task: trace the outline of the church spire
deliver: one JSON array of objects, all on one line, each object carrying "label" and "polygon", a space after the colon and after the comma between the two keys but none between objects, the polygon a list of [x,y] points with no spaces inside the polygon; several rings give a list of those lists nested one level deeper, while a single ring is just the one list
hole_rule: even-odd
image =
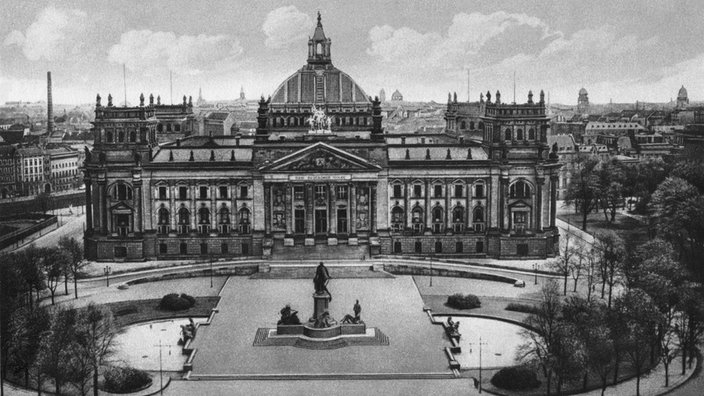
[{"label": "church spire", "polygon": [[318,65],[331,64],[330,50],[331,40],[325,36],[321,20],[321,15],[318,11],[317,24],[313,36],[309,40],[309,44],[308,63]]}]

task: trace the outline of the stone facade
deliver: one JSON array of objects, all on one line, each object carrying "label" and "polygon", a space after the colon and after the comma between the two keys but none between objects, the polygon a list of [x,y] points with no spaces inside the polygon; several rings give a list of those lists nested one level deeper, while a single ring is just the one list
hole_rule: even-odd
[{"label": "stone facade", "polygon": [[270,98],[259,101],[256,133],[252,135],[194,136],[158,145],[157,117],[153,105],[125,108],[96,105],[95,148],[86,160],[87,229],[85,239],[89,258],[101,260],[136,260],[203,257],[266,256],[294,245],[367,245],[371,255],[468,256],[502,258],[555,256],[558,233],[555,225],[557,177],[560,165],[547,146],[548,121],[543,94],[536,103],[531,92],[526,104],[502,104],[498,91],[494,103],[490,94],[468,107],[449,100],[446,113],[447,131],[436,139],[406,139],[384,135],[380,99],[368,97],[349,76],[333,66],[330,52],[331,40],[325,36],[320,19],[309,44],[307,64],[285,80]]}]

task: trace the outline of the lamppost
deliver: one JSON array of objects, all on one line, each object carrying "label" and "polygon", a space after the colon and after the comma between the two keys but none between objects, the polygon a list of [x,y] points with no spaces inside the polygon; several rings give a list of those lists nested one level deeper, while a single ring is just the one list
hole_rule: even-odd
[{"label": "lamppost", "polygon": [[537,285],[537,272],[538,264],[536,263],[533,264],[534,274],[534,284]]},{"label": "lamppost", "polygon": [[433,263],[431,259],[430,264],[430,279],[429,286],[431,287],[433,286],[432,282],[433,278],[433,269],[432,265]]},{"label": "lamppost", "polygon": [[105,266],[104,271],[104,273],[106,277],[106,287],[109,287],[110,285],[109,280],[109,276],[111,272],[111,267],[109,266]]},{"label": "lamppost", "polygon": [[210,286],[212,289],[213,285],[213,259],[211,254],[210,256]]}]

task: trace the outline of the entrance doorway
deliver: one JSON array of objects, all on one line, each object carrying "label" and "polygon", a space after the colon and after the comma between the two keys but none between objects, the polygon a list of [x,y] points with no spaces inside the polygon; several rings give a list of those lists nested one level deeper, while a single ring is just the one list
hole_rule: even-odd
[{"label": "entrance doorway", "polygon": [[337,233],[340,234],[345,234],[348,232],[347,217],[347,209],[342,209],[342,208],[337,210]]},{"label": "entrance doorway", "polygon": [[295,209],[294,214],[294,232],[297,234],[304,234],[305,232],[305,210],[303,209]]},{"label": "entrance doorway", "polygon": [[328,230],[327,229],[327,209],[315,209],[315,234],[326,234]]}]

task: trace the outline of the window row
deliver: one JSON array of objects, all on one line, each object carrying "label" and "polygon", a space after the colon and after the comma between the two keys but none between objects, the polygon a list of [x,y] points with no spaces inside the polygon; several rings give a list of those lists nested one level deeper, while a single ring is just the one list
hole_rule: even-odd
[{"label": "window row", "polygon": [[180,132],[181,130],[181,125],[177,123],[171,124],[172,123],[161,124],[163,123],[158,123],[156,128],[158,133],[159,132]]},{"label": "window row", "polygon": [[[451,253],[447,251],[443,251],[443,243],[440,241],[435,241],[433,248],[433,253]],[[465,253],[465,246],[463,242],[458,241],[454,243],[454,253]],[[416,241],[414,244],[414,248],[413,252],[418,254],[423,253],[430,253],[423,250],[423,245],[421,241]],[[476,241],[474,252],[466,252],[467,253],[484,253],[484,241]],[[404,253],[401,241],[395,241],[393,245],[393,253],[397,254]]]},{"label": "window row", "polygon": [[527,135],[524,135],[523,129],[519,128],[515,130],[515,134],[513,128],[506,128],[505,133],[504,140],[535,140],[536,136],[535,129],[531,128],[529,129]]},{"label": "window row", "polygon": [[[203,242],[198,245],[199,250],[198,250],[201,255],[216,254],[216,251],[211,251],[208,243]],[[179,244],[179,249],[178,254],[182,255],[195,254],[195,253],[189,251],[188,244],[184,242]],[[169,252],[168,244],[164,243],[159,243],[159,254],[163,255],[168,254],[175,254],[175,252]],[[220,243],[220,254],[230,254],[230,245],[227,243]],[[240,254],[244,256],[249,256],[249,244],[243,243],[240,249]]]},{"label": "window row", "polygon": [[[423,197],[423,184],[414,184],[410,186],[411,188],[411,197],[418,198]],[[458,198],[464,198],[465,186],[460,184],[453,184],[452,187],[453,197]],[[473,186],[473,198],[485,198],[485,186],[482,184],[477,184]],[[404,185],[400,184],[393,184],[392,198],[404,198]],[[436,198],[444,197],[444,187],[440,184],[431,185],[432,189],[432,196]]]},{"label": "window row", "polygon": [[[191,220],[195,220],[198,232],[204,234],[211,232],[211,212],[209,208],[205,207],[198,209],[196,217],[192,219],[190,210],[185,207],[181,207],[177,212],[176,223],[178,233],[183,234],[191,232]],[[218,232],[225,234],[232,232],[234,229],[230,211],[228,207],[224,206],[217,211],[217,222]],[[251,213],[248,208],[244,207],[237,212],[236,225],[238,232],[242,234],[249,234],[251,231]],[[169,232],[171,221],[171,214],[169,210],[162,206],[158,211],[158,233],[165,234]]]},{"label": "window row", "polygon": [[[464,232],[466,227],[465,212],[465,208],[461,206],[457,206],[452,209],[450,220],[450,224],[445,224],[445,217],[444,208],[437,206],[431,209],[431,218],[430,231],[437,233],[445,232],[448,227],[455,232]],[[411,211],[411,223],[409,228],[414,232],[419,233],[425,232],[427,226],[426,221],[425,212],[422,207],[416,206]],[[394,206],[391,212],[391,227],[393,231],[403,231],[406,226],[406,213],[404,209],[398,206]],[[473,230],[479,232],[484,231],[485,215],[485,211],[483,206],[476,206],[472,213],[472,218]]]},{"label": "window row", "polygon": [[[182,200],[187,200],[191,199],[191,188],[187,186],[177,186],[174,191],[176,195],[175,199]],[[196,191],[195,199],[210,199],[212,196],[210,186],[199,186]],[[231,196],[229,186],[218,186],[217,190],[217,199],[225,199],[234,198],[235,196]],[[157,199],[161,200],[165,200],[169,199],[169,187],[165,186],[161,186],[157,188]],[[249,186],[245,185],[240,186],[234,187],[238,193],[236,196],[240,198],[249,198]]]}]

